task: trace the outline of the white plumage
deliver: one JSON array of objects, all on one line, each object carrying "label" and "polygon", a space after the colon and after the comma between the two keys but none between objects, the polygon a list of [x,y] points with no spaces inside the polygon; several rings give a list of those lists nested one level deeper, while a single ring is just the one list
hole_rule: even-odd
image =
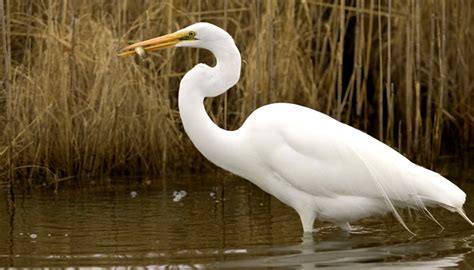
[{"label": "white plumage", "polygon": [[124,49],[122,55],[129,55],[134,48],[143,47],[145,52],[174,45],[208,49],[215,55],[217,64],[213,67],[199,63],[182,78],[179,91],[179,109],[185,130],[194,144],[204,156],[217,165],[250,181],[296,210],[300,216],[304,231],[312,231],[314,218],[332,222],[349,231],[349,222],[376,214],[393,212],[404,227],[409,230],[397,212],[396,207],[407,207],[421,210],[434,219],[425,207],[439,206],[458,213],[472,225],[462,209],[466,196],[461,189],[437,173],[416,165],[388,146],[368,135],[315,110],[293,104],[281,103],[266,105],[253,112],[238,130],[228,131],[219,128],[209,117],[203,104],[204,98],[217,96],[225,92],[239,80],[241,60],[239,51],[228,33],[216,26],[208,23],[197,23],[172,34],[135,44]]}]

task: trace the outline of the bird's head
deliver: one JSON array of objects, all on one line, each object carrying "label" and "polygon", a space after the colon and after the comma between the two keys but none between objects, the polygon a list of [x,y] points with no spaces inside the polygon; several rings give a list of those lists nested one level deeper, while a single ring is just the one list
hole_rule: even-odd
[{"label": "bird's head", "polygon": [[121,50],[118,56],[129,56],[136,53],[153,51],[173,46],[180,47],[190,47],[212,49],[212,47],[218,45],[223,42],[233,41],[230,35],[222,29],[212,24],[203,22],[199,22],[177,31],[173,33],[143,41],[138,42],[130,45]]},{"label": "bird's head", "polygon": [[135,43],[124,48],[119,54],[121,56],[130,56],[136,53],[143,57],[146,52],[153,51],[173,46],[180,47],[188,47],[203,48],[212,52],[216,59],[216,65],[212,68],[204,64],[197,65],[186,74],[181,81],[180,88],[184,85],[192,85],[192,88],[200,88],[203,96],[207,97],[211,97],[219,95],[226,91],[238,81],[240,76],[241,59],[239,51],[232,38],[226,31],[212,24],[203,22],[199,22],[170,34],[147,40]]}]

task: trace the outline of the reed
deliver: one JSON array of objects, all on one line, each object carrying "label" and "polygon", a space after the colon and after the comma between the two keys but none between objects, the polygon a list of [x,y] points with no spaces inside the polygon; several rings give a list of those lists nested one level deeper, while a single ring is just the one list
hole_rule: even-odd
[{"label": "reed", "polygon": [[177,93],[180,77],[199,60],[212,64],[212,58],[208,52],[186,49],[160,51],[144,61],[117,58],[118,49],[131,42],[167,33],[198,21],[209,21],[227,29],[236,40],[244,61],[241,81],[226,96],[205,101],[211,116],[222,127],[236,130],[254,108],[272,102],[292,102],[314,108],[365,131],[386,142],[422,164],[431,166],[440,154],[458,154],[473,147],[474,131],[474,52],[473,7],[470,0],[413,0],[393,1],[389,0],[349,1],[297,0],[222,1],[212,0],[120,1],[116,4],[105,1],[6,1],[5,19],[11,23],[2,29],[2,46],[9,51],[1,54],[4,89],[0,94],[0,173],[6,178],[10,169],[33,184],[39,176],[57,182],[74,175],[79,178],[115,175],[164,174],[184,171],[193,172],[212,169],[195,149],[183,132],[177,109]]}]

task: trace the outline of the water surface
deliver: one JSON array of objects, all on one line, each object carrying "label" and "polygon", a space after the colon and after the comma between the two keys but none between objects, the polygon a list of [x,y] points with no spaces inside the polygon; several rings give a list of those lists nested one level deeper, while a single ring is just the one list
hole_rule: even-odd
[{"label": "water surface", "polygon": [[[310,235],[303,236],[299,218],[295,212],[248,182],[236,177],[225,174],[201,176],[187,176],[163,179],[120,180],[121,184],[112,186],[94,181],[85,181],[80,188],[61,185],[57,194],[48,188],[17,192],[15,213],[9,214],[5,194],[0,203],[0,266],[19,267],[96,267],[136,266],[151,268],[259,268],[310,269],[317,267],[357,269],[383,268],[392,269],[416,269],[451,268],[472,269],[474,265],[474,230],[459,216],[444,210],[433,210],[433,214],[445,228],[444,231],[432,221],[416,213],[402,212],[408,225],[417,235],[412,237],[390,215],[362,220],[354,224],[355,231],[349,234],[328,223],[316,222],[317,231]],[[474,217],[474,185],[467,182],[472,172],[462,170],[452,175],[469,196],[465,208],[470,217]],[[186,196],[180,200],[174,199],[177,191],[186,191]]]}]

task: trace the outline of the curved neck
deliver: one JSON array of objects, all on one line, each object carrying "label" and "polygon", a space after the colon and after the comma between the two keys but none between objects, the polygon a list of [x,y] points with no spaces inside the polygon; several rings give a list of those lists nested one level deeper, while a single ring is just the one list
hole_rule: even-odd
[{"label": "curved neck", "polygon": [[217,126],[211,119],[207,113],[204,106],[204,101],[205,97],[215,96],[225,92],[238,81],[240,74],[240,54],[232,41],[232,46],[222,46],[217,49],[209,49],[214,53],[217,63],[215,67],[210,67],[204,64],[198,64],[184,76],[180,84],[178,105],[184,128],[193,143],[197,148],[205,157],[218,166],[230,171],[234,171],[233,167],[234,161],[234,153],[233,148],[237,146],[236,142],[237,138],[236,132],[224,130]]}]

